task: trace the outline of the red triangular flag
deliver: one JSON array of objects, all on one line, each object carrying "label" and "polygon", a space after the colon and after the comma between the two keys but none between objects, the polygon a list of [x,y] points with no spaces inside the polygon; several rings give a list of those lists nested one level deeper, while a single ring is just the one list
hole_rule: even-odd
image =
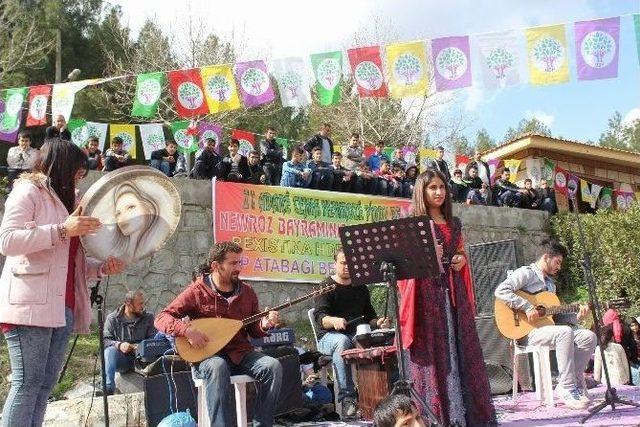
[{"label": "red triangular flag", "polygon": [[388,93],[384,77],[379,46],[373,46],[351,49],[348,50],[348,56],[351,67],[358,89],[360,97],[386,97]]},{"label": "red triangular flag", "polygon": [[567,188],[568,176],[568,172],[562,168],[556,167],[554,171],[554,185],[555,191],[565,195],[568,193]]},{"label": "red triangular flag", "polygon": [[233,129],[231,133],[231,138],[239,140],[240,146],[239,153],[247,157],[249,153],[255,149],[255,135],[250,132],[238,129]]},{"label": "red triangular flag", "polygon": [[47,118],[46,114],[48,101],[51,91],[51,85],[32,86],[29,90],[29,106],[26,123],[26,127],[39,126],[47,125]]},{"label": "red triangular flag", "polygon": [[178,116],[187,118],[207,114],[208,108],[203,90],[201,77],[199,69],[191,69],[189,70],[180,70],[168,72],[167,74],[172,95]]}]

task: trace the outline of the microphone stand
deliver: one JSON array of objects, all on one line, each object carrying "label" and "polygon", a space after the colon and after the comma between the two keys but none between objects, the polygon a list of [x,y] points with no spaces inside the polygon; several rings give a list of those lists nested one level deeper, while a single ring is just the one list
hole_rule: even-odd
[{"label": "microphone stand", "polygon": [[597,295],[595,282],[592,274],[591,257],[586,245],[586,239],[578,211],[577,196],[577,191],[571,199],[578,231],[578,235],[583,251],[583,256],[581,262],[584,280],[588,287],[589,296],[592,309],[591,310],[593,320],[596,332],[596,337],[604,371],[605,380],[607,388],[603,402],[588,410],[589,413],[581,419],[582,425],[590,418],[607,406],[611,406],[612,411],[616,410],[615,403],[629,406],[640,407],[640,404],[627,400],[621,399],[617,394],[617,390],[611,386],[610,378],[603,346],[601,340],[601,327],[599,313],[600,303]]}]

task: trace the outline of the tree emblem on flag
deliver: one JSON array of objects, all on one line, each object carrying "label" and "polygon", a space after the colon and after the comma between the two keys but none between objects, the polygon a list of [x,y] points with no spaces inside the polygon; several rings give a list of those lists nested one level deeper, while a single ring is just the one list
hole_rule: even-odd
[{"label": "tree emblem on flag", "polygon": [[0,133],[12,133],[16,131],[19,128],[20,124],[20,120],[16,120],[15,124],[14,126],[10,128],[5,126],[4,123],[4,117],[5,113],[4,112],[0,112]]},{"label": "tree emblem on flag", "polygon": [[410,53],[405,53],[398,56],[393,65],[393,72],[397,79],[403,81],[404,84],[408,86],[413,84],[418,80],[419,80],[422,74],[422,67],[418,58],[414,55]]},{"label": "tree emblem on flag", "polygon": [[6,102],[5,111],[9,116],[14,117],[20,113],[24,99],[23,95],[20,93],[14,93],[8,98]]},{"label": "tree emblem on flag", "polygon": [[337,85],[340,79],[340,75],[341,71],[339,61],[334,58],[324,58],[319,64],[317,68],[317,76],[318,80],[323,87],[327,90],[333,90]]},{"label": "tree emblem on flag", "polygon": [[244,91],[249,94],[255,96],[259,96],[266,92],[269,86],[269,79],[267,75],[261,70],[257,68],[249,68],[243,72],[240,79],[241,85]]},{"label": "tree emblem on flag", "polygon": [[193,136],[187,134],[187,129],[179,129],[175,131],[174,136],[176,143],[185,150],[189,150],[192,146],[194,141]]},{"label": "tree emblem on flag", "polygon": [[561,63],[564,57],[564,49],[560,41],[553,37],[545,37],[537,41],[532,50],[532,54],[536,68],[545,72],[552,72],[556,71],[556,61]]},{"label": "tree emblem on flag", "polygon": [[450,80],[456,80],[467,71],[467,58],[463,51],[455,47],[447,47],[439,52],[436,58],[436,67],[440,75],[444,78]]},{"label": "tree emblem on flag", "polygon": [[228,100],[231,96],[233,92],[233,88],[226,77],[222,75],[215,75],[208,80],[206,84],[206,89],[212,98],[219,102],[224,102]]},{"label": "tree emblem on flag", "polygon": [[84,147],[85,144],[88,138],[87,126],[83,125],[76,128],[71,131],[71,139],[73,143],[77,146],[81,148]]},{"label": "tree emblem on flag", "polygon": [[561,188],[565,188],[567,184],[566,179],[566,177],[564,173],[559,171],[555,175],[555,183],[557,187]]},{"label": "tree emblem on flag", "polygon": [[138,100],[142,105],[146,106],[150,106],[155,104],[159,98],[161,93],[161,86],[157,79],[149,78],[151,79],[144,80],[138,87],[136,94]]},{"label": "tree emblem on flag", "polygon": [[195,84],[191,82],[184,82],[178,86],[177,92],[179,101],[182,106],[187,109],[197,109],[202,105],[203,101],[203,94],[200,88]]},{"label": "tree emblem on flag", "polygon": [[68,94],[61,95],[62,96],[57,97],[52,100],[52,115],[56,115],[60,114],[68,109],[73,106],[73,100]]},{"label": "tree emblem on flag", "polygon": [[148,147],[153,151],[163,148],[164,148],[165,144],[165,141],[164,134],[156,133],[152,133],[145,138],[144,143],[147,147]]},{"label": "tree emblem on flag", "polygon": [[501,48],[495,48],[490,51],[486,58],[486,63],[489,68],[494,72],[497,79],[502,79],[506,78],[506,70],[514,66],[515,62],[515,56],[510,52],[507,49],[499,47]]},{"label": "tree emblem on flag", "polygon": [[240,139],[239,142],[239,148],[238,152],[242,155],[244,156],[248,156],[250,152],[254,150],[254,148],[252,144],[248,141],[244,139]]},{"label": "tree emblem on flag", "polygon": [[362,61],[355,67],[354,74],[357,84],[362,87],[372,91],[378,90],[382,86],[383,80],[382,72],[374,62],[370,61]]},{"label": "tree emblem on flag", "polygon": [[47,100],[47,96],[43,95],[36,95],[32,100],[29,109],[29,114],[36,120],[40,121],[44,119],[46,114]]},{"label": "tree emblem on flag", "polygon": [[616,44],[614,39],[609,33],[602,31],[593,31],[585,36],[581,44],[581,54],[587,64],[594,68],[602,68],[608,65],[613,60],[616,49]]},{"label": "tree emblem on flag", "polygon": [[282,88],[289,92],[289,96],[294,99],[297,95],[298,88],[302,85],[303,79],[301,75],[296,71],[288,71],[281,76],[280,83]]},{"label": "tree emblem on flag", "polygon": [[123,150],[129,152],[132,146],[133,146],[134,138],[127,132],[121,132],[116,135],[116,136],[122,139],[123,143]]},{"label": "tree emblem on flag", "polygon": [[92,123],[86,123],[85,127],[87,134],[87,138],[91,137],[95,137],[101,140],[102,140],[103,135],[103,131]]},{"label": "tree emblem on flag", "polygon": [[611,208],[612,204],[612,199],[611,194],[607,193],[605,193],[601,195],[600,200],[600,204],[599,202],[600,207],[607,209]]}]

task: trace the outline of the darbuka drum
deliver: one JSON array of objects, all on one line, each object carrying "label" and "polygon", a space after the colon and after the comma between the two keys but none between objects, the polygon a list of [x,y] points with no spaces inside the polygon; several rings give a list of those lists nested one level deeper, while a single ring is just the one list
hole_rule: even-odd
[{"label": "darbuka drum", "polygon": [[105,260],[110,256],[131,262],[144,258],[161,248],[176,229],[181,215],[181,200],[178,190],[168,177],[158,170],[145,166],[136,165],[118,169],[107,174],[92,185],[82,198],[80,204],[83,208],[82,214],[99,218],[103,225],[96,234],[81,237],[83,246],[89,255],[100,260]]}]

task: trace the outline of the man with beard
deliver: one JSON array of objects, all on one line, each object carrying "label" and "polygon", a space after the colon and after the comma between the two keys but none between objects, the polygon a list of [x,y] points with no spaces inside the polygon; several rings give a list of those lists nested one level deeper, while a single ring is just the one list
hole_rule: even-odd
[{"label": "man with beard", "polygon": [[[202,348],[207,344],[209,337],[191,326],[185,319],[209,318],[218,317],[242,320],[260,312],[257,297],[252,288],[238,279],[241,269],[242,249],[238,244],[229,241],[217,242],[209,252],[207,263],[199,268],[199,272],[194,281],[165,308],[156,318],[155,325],[161,332],[172,335],[186,337],[193,348]],[[273,328],[278,322],[278,313],[271,310],[267,316],[240,329],[220,352],[192,366],[192,370],[195,377],[203,380],[207,398],[206,406],[212,426],[221,427],[235,425],[233,401],[233,394],[230,390],[230,376],[241,374],[248,375],[256,379],[257,393],[254,421],[256,426],[268,427],[273,425],[275,412],[282,381],[282,366],[278,360],[255,350],[249,340],[249,336],[256,338],[267,336],[266,330]]]},{"label": "man with beard", "polygon": [[115,372],[125,372],[133,370],[137,344],[146,339],[153,338],[156,333],[153,314],[145,311],[145,301],[144,294],[140,291],[130,291],[126,294],[124,304],[108,315],[105,322],[104,337],[104,348],[107,394],[112,395],[115,390]]},{"label": "man with beard", "polygon": [[355,416],[357,411],[355,396],[355,389],[350,368],[341,357],[342,352],[353,347],[353,340],[356,330],[357,324],[368,323],[374,328],[388,328],[390,323],[388,318],[378,318],[372,304],[367,286],[352,286],[344,251],[341,247],[334,255],[336,273],[323,281],[322,285],[337,284],[335,291],[320,296],[316,301],[314,317],[318,328],[318,350],[323,354],[332,356],[339,388],[338,400],[342,402],[342,418],[350,418]]},{"label": "man with beard", "polygon": [[276,141],[277,133],[275,127],[269,126],[266,130],[264,139],[259,143],[262,166],[264,170],[265,179],[264,183],[268,185],[279,185],[282,173],[282,165],[284,161],[283,154],[283,149]]}]

